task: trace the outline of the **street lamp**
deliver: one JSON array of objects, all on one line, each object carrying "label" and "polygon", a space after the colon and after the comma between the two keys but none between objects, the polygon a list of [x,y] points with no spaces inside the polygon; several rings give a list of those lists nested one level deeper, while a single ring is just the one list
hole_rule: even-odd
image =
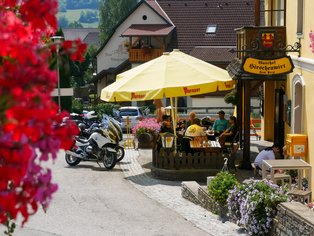
[{"label": "street lamp", "polygon": [[51,38],[54,43],[56,43],[56,47],[57,61],[57,86],[58,94],[57,92],[58,99],[58,103],[59,109],[58,107],[58,112],[61,113],[61,95],[60,82],[59,65],[59,51],[61,42],[65,39],[64,38],[63,36],[52,36]]}]

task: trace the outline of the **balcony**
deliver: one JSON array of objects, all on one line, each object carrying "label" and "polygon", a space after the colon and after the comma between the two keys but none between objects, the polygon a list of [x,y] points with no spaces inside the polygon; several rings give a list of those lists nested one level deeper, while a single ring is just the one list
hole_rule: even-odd
[{"label": "balcony", "polygon": [[141,49],[129,49],[129,60],[131,63],[138,62],[146,62],[158,57],[162,55],[164,51],[163,49],[156,49],[148,48],[145,48]]}]

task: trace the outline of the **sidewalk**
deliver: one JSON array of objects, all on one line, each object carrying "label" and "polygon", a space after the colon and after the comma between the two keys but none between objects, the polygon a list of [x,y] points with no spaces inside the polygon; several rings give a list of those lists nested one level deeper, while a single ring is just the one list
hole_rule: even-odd
[{"label": "sidewalk", "polygon": [[[181,197],[181,182],[177,181],[166,181],[152,178],[150,172],[152,157],[152,151],[144,149],[137,150],[131,149],[126,149],[125,155],[124,159],[120,162],[120,166],[123,171],[126,178],[139,190],[145,194],[150,198],[171,209],[179,214],[187,220],[191,222],[210,235],[220,236],[245,235],[242,229],[233,223],[229,222],[222,223],[218,218],[218,216],[191,202]],[[255,158],[258,152],[266,146],[271,146],[271,143],[263,141],[252,141],[251,148],[251,159]],[[252,171],[240,170],[237,174],[242,179],[252,176]]]}]

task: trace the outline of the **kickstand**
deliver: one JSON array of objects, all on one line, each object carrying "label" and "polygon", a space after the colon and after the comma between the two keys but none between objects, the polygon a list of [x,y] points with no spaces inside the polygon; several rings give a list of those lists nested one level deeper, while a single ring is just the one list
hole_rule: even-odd
[{"label": "kickstand", "polygon": [[101,166],[97,160],[96,162],[99,166],[100,168]]}]

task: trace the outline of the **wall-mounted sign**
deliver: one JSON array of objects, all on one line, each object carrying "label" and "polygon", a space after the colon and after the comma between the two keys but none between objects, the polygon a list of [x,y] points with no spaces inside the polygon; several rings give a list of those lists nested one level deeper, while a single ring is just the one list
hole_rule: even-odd
[{"label": "wall-mounted sign", "polygon": [[261,42],[264,49],[268,49],[269,50],[274,48],[275,33],[273,32],[261,32]]},{"label": "wall-mounted sign", "polygon": [[284,57],[275,59],[260,59],[249,57],[246,58],[243,63],[242,66],[243,71],[244,71],[251,74],[260,75],[276,75],[285,74],[289,73],[293,71],[294,66],[290,57],[288,56]]}]

